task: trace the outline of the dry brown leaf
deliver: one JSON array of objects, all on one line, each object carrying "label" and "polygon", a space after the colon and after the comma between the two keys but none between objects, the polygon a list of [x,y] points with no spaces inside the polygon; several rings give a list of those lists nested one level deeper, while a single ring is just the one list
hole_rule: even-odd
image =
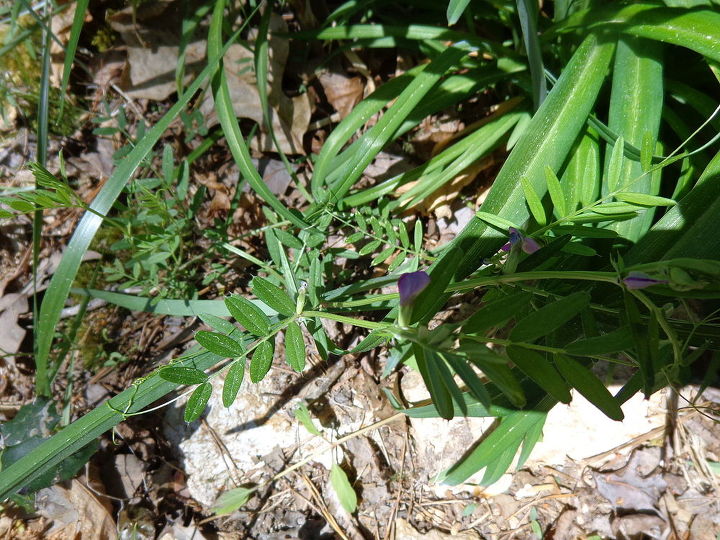
[{"label": "dry brown leaf", "polygon": [[104,506],[92,492],[78,480],[72,480],[70,490],[58,485],[39,491],[37,498],[37,505],[38,513],[53,521],[53,525],[46,538],[50,540],[60,540],[69,538],[106,540],[117,538],[117,533],[114,521]]},{"label": "dry brown leaf", "polygon": [[26,333],[24,329],[18,325],[18,320],[20,315],[28,311],[28,300],[27,295],[16,293],[9,293],[0,298],[0,349],[5,354],[14,354],[18,352]]},{"label": "dry brown leaf", "polygon": [[349,77],[345,75],[337,73],[323,73],[318,78],[329,102],[339,114],[341,120],[349,115],[353,108],[362,99],[365,85],[360,77]]}]

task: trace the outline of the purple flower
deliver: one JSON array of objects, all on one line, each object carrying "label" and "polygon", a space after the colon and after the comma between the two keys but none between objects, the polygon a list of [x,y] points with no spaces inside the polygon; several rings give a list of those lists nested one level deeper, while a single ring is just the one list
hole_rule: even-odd
[{"label": "purple flower", "polygon": [[658,284],[668,283],[667,280],[661,280],[655,279],[642,272],[630,272],[622,281],[628,289],[643,289]]},{"label": "purple flower", "polygon": [[540,249],[540,245],[534,239],[529,237],[524,237],[521,244],[521,249],[528,254],[532,254]]},{"label": "purple flower", "polygon": [[398,281],[398,288],[401,306],[407,306],[430,284],[430,277],[425,271],[417,271],[415,272],[402,274]]},{"label": "purple flower", "polygon": [[519,244],[521,249],[527,254],[531,254],[539,250],[540,246],[537,241],[529,237],[524,236],[520,231],[513,227],[509,227],[509,242],[502,246],[501,250],[508,253],[514,246]]}]

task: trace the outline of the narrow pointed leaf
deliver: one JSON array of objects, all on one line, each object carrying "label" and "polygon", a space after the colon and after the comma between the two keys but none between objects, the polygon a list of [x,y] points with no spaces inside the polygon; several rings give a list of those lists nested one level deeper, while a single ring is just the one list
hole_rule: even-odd
[{"label": "narrow pointed leaf", "polygon": [[198,419],[203,413],[212,394],[212,385],[206,382],[198,386],[191,395],[185,407],[184,414],[184,421],[189,423]]},{"label": "narrow pointed leaf", "polygon": [[620,421],[624,420],[624,414],[618,402],[598,378],[588,369],[575,360],[563,355],[556,355],[555,360],[555,364],[565,380],[573,387],[577,389],[584,397],[599,409],[607,416],[613,420]]},{"label": "narrow pointed leaf", "polygon": [[270,321],[266,315],[255,304],[240,296],[234,295],[225,299],[225,304],[233,318],[241,324],[249,332],[257,336],[264,336],[268,334],[270,325]]},{"label": "narrow pointed leaf", "polygon": [[180,367],[169,366],[159,370],[160,377],[167,381],[172,382],[176,384],[187,385],[201,384],[207,382],[208,376],[202,371],[195,368],[178,366]]},{"label": "narrow pointed leaf", "polygon": [[250,369],[249,367],[251,381],[255,383],[260,381],[266,376],[272,365],[274,353],[274,343],[268,340],[260,343],[254,351],[250,363]]},{"label": "narrow pointed leaf", "polygon": [[565,197],[561,187],[560,182],[555,173],[550,167],[545,167],[545,177],[548,190],[550,196],[558,217],[564,217],[567,213]]},{"label": "narrow pointed leaf", "polygon": [[517,367],[532,379],[545,391],[559,401],[565,403],[569,403],[572,399],[568,386],[552,364],[546,359],[544,355],[536,351],[516,346],[511,346],[507,348],[507,353],[510,359],[515,363]]},{"label": "narrow pointed leaf", "polygon": [[531,342],[559,328],[577,315],[588,306],[590,299],[589,293],[584,292],[578,292],[548,304],[536,311],[531,313],[517,323],[510,334],[510,339],[516,342]]},{"label": "narrow pointed leaf", "polygon": [[313,422],[310,412],[306,404],[303,402],[298,405],[294,411],[294,416],[311,434],[319,436],[321,434]]},{"label": "narrow pointed leaf", "polygon": [[330,482],[337,496],[340,503],[344,510],[352,514],[357,508],[357,496],[344,470],[338,464],[333,464],[330,473]]},{"label": "narrow pointed leaf", "polygon": [[433,364],[434,358],[429,358],[424,348],[419,345],[414,343],[413,350],[418,369],[429,392],[434,405],[442,418],[448,419],[452,419],[454,415],[454,409],[451,395],[443,383]]},{"label": "narrow pointed leaf", "polygon": [[231,358],[242,356],[246,350],[236,341],[226,335],[214,332],[200,331],[196,333],[195,338],[199,343],[209,351],[224,357]]},{"label": "narrow pointed leaf", "polygon": [[630,329],[627,325],[616,330],[598,337],[593,337],[573,342],[565,346],[564,349],[568,354],[580,356],[593,356],[613,353],[631,349],[634,343]]},{"label": "narrow pointed leaf", "polygon": [[252,281],[252,292],[262,301],[268,306],[283,315],[291,316],[295,314],[296,305],[287,293],[277,286],[262,277],[256,276]]},{"label": "narrow pointed leaf", "polygon": [[211,509],[213,513],[219,516],[229,514],[239,509],[247,503],[257,489],[255,488],[239,487],[222,493],[213,505]]},{"label": "narrow pointed leaf", "polygon": [[234,402],[241,386],[244,377],[245,367],[245,359],[240,359],[231,366],[226,376],[223,387],[222,401],[225,407],[230,407]]},{"label": "narrow pointed leaf", "polygon": [[620,192],[615,195],[616,199],[636,205],[652,207],[663,206],[673,206],[677,203],[673,199],[641,193],[629,192]]},{"label": "narrow pointed leaf", "polygon": [[526,177],[522,177],[521,182],[524,195],[529,208],[535,220],[539,225],[543,226],[547,223],[545,212],[540,198],[530,182]]},{"label": "narrow pointed leaf", "polygon": [[300,372],[304,369],[306,361],[306,352],[305,345],[301,329],[297,322],[291,322],[287,327],[285,331],[285,346],[287,362],[295,371]]}]

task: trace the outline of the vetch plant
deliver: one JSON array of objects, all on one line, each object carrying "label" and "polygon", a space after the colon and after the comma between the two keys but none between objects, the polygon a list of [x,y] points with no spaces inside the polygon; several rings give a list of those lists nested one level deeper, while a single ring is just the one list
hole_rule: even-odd
[{"label": "vetch plant", "polygon": [[[305,198],[302,208],[290,208],[268,189],[252,163],[246,140],[234,116],[222,55],[240,33],[226,34],[224,1],[214,1],[209,30],[207,66],[121,161],[80,222],[46,294],[37,321],[36,379],[38,395],[48,396],[53,381],[52,334],[84,254],[124,188],[167,129],[205,84],[213,95],[222,133],[239,170],[263,205],[268,225],[254,232],[267,251],[266,259],[230,244],[219,246],[253,264],[248,289],[221,299],[158,299],[100,290],[77,291],[132,309],[200,317],[209,329],[196,332],[197,347],[152,372],[20,458],[2,461],[0,499],[26,489],[122,420],[182,386],[187,386],[186,422],[202,416],[218,374],[226,371],[222,402],[229,407],[246,385],[271,376],[277,350],[284,350],[284,360],[297,374],[305,371],[309,349],[325,360],[332,354],[358,354],[382,346],[388,353],[388,372],[404,364],[420,373],[431,395],[431,404],[415,405],[387,396],[398,411],[413,417],[497,417],[495,428],[441,479],[455,485],[484,470],[481,484],[494,483],[516,459],[521,467],[539,439],[548,410],[578,392],[610,419],[623,420],[622,404],[640,391],[645,395],[698,378],[692,367],[701,356],[716,359],[720,344],[720,329],[714,320],[720,296],[720,234],[718,230],[720,158],[715,138],[698,142],[704,126],[718,124],[716,99],[697,99],[697,94],[717,97],[716,63],[720,61],[720,14],[712,10],[641,3],[601,6],[555,1],[553,18],[510,2],[488,19],[472,2],[451,2],[446,13],[453,28],[408,24],[378,5],[376,24],[354,24],[355,3],[336,10],[322,29],[296,34],[294,39],[335,41],[378,47],[408,46],[429,59],[379,87],[332,130],[314,161],[308,186],[295,179]],[[369,186],[358,181],[381,150],[404,137],[425,118],[471,100],[480,91],[498,99],[497,112],[482,125],[474,124],[419,167]],[[502,146],[510,150],[479,210],[454,240],[431,251],[425,247],[423,224],[417,217],[410,236],[406,212]],[[349,352],[327,335],[322,321],[337,321],[364,335]],[[613,395],[592,369],[626,365],[633,375]],[[477,35],[474,25],[482,20],[503,35],[523,37],[522,42],[498,43]],[[225,513],[246,502],[253,489],[244,486],[216,506]],[[682,85],[685,63],[673,59],[680,48],[699,72],[693,87]],[[330,472],[350,508],[356,507],[340,468]],[[267,47],[255,47],[257,72],[267,68]],[[15,196],[33,206],[15,210],[36,211],[45,199]],[[379,270],[370,277],[357,271],[362,264]],[[395,199],[390,195],[411,182],[416,182]],[[471,290],[482,294],[481,301],[467,299]],[[699,381],[704,385],[717,383],[710,374]],[[398,292],[377,292],[396,283]],[[357,135],[382,110],[375,123]]]}]

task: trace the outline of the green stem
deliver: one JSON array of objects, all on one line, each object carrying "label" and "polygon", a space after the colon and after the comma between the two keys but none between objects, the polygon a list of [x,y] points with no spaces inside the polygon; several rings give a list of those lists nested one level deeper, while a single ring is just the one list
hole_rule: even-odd
[{"label": "green stem", "polygon": [[316,317],[340,322],[363,328],[373,329],[384,329],[390,326],[386,323],[369,321],[345,316],[338,314],[328,312],[312,311],[304,311],[299,315],[302,317]]},{"label": "green stem", "polygon": [[[553,279],[574,280],[602,282],[618,285],[617,274],[612,272],[572,271],[535,271],[506,275],[484,276],[449,285],[445,292],[461,292],[485,286],[526,281]],[[385,293],[387,294],[374,295],[358,300],[328,303],[329,307],[353,307],[371,304],[381,301],[392,300],[398,298],[398,293]]]}]

